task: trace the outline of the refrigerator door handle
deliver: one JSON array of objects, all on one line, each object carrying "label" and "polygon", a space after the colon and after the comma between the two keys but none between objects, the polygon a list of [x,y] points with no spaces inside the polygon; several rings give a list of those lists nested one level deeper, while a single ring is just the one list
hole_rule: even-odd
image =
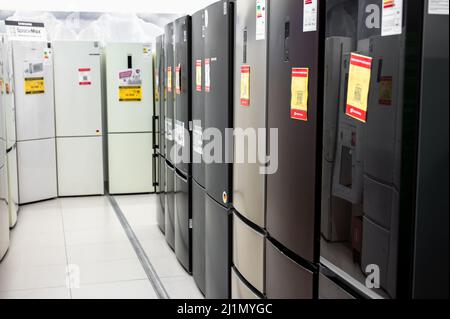
[{"label": "refrigerator door handle", "polygon": [[289,48],[288,41],[290,37],[290,22],[288,17],[285,22],[285,26],[284,43],[284,60],[285,62],[289,62]]}]

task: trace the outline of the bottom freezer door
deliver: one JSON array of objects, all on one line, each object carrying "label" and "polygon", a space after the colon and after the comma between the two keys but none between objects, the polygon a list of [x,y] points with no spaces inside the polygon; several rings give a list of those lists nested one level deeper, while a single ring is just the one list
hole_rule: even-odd
[{"label": "bottom freezer door", "polygon": [[165,237],[166,241],[170,247],[174,250],[175,248],[175,230],[174,226],[175,222],[175,205],[174,182],[175,170],[173,166],[166,161],[166,185],[165,208]]},{"label": "bottom freezer door", "polygon": [[22,141],[17,143],[19,190],[19,204],[25,204],[57,197],[57,174],[56,161],[55,138],[37,140],[27,141]]},{"label": "bottom freezer door", "polygon": [[266,240],[266,294],[269,299],[313,299],[313,273],[298,264],[282,252],[268,240]]},{"label": "bottom freezer door", "polygon": [[156,173],[159,174],[159,191],[157,194],[157,220],[158,226],[163,234],[165,233],[165,176],[166,166],[164,156],[163,158],[160,154],[158,157],[159,165],[159,171]]},{"label": "bottom freezer door", "polygon": [[103,158],[102,136],[93,136],[91,137],[65,137],[56,139],[57,147],[58,179],[58,192],[59,196],[75,196],[100,195],[104,195]]},{"label": "bottom freezer door", "polygon": [[205,270],[206,296],[209,299],[229,299],[230,293],[231,243],[231,217],[230,210],[217,203],[217,202],[207,194],[205,202],[205,249],[206,253]]},{"label": "bottom freezer door", "polygon": [[241,279],[234,268],[232,270],[231,277],[232,295],[232,299],[260,299],[262,298],[255,293],[254,293],[252,289],[242,280]]},{"label": "bottom freezer door", "polygon": [[178,170],[175,175],[175,251],[177,258],[186,271],[190,273],[191,271],[192,259],[191,261],[192,254],[191,249],[192,235],[190,222],[191,216],[191,182],[190,178],[185,177],[178,173]]},{"label": "bottom freezer door", "polygon": [[152,144],[152,133],[127,133],[122,134],[108,134],[109,168],[109,192],[112,194],[122,194],[149,193],[154,191],[152,173],[152,157],[153,153]]},{"label": "bottom freezer door", "polygon": [[193,249],[192,253],[193,257],[193,274],[194,280],[202,293],[205,294],[205,191],[197,182],[193,181],[192,184],[192,208],[193,230],[192,228],[193,239],[192,243]]}]

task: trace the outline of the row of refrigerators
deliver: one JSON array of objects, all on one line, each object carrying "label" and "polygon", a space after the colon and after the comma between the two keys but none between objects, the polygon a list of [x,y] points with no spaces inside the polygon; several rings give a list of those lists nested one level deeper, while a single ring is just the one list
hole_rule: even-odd
[{"label": "row of refrigerators", "polygon": [[[238,0],[217,2],[190,16],[181,17],[165,27],[165,33],[156,39],[155,82],[156,115],[160,132],[157,144],[159,197],[158,224],[186,271],[192,272],[199,289],[209,298],[417,298],[448,297],[448,0],[445,15],[445,1],[319,0]],[[226,129],[277,128],[277,148],[270,143],[272,131],[266,132],[263,154],[277,155],[278,170],[261,175],[259,163],[204,162],[204,147],[208,142],[202,132],[209,128],[218,128],[224,137]],[[241,158],[253,142],[247,140],[244,150],[231,142],[211,152],[219,158],[230,149],[234,150],[234,159]],[[183,150],[190,160],[179,160]]]},{"label": "row of refrigerators", "polygon": [[15,227],[19,206],[57,197],[103,195],[108,184],[110,194],[154,193],[153,133],[153,55],[150,44],[134,43],[110,43],[103,46],[94,41],[30,41],[10,40],[2,35],[0,63],[1,98],[0,103],[0,186],[1,201],[0,220],[0,261],[9,247],[9,229]]}]

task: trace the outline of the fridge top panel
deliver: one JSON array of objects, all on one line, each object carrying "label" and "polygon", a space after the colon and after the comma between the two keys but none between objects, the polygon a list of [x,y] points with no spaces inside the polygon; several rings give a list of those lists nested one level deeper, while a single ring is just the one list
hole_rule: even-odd
[{"label": "fridge top panel", "polygon": [[153,129],[152,125],[153,109],[153,75],[151,46],[140,43],[111,43],[106,45],[105,51],[106,53],[107,101],[108,133],[151,132]]},{"label": "fridge top panel", "polygon": [[[278,130],[278,170],[273,174],[267,176],[267,229],[270,235],[287,248],[301,257],[311,262],[317,261],[316,246],[316,204],[318,178],[317,171],[317,148],[320,144],[317,138],[318,122],[318,89],[322,62],[320,58],[319,45],[321,41],[319,32],[321,27],[319,23],[324,1],[317,1],[316,15],[312,15],[304,5],[303,1],[290,0],[270,7],[269,27],[269,57],[268,70],[269,74],[268,89],[268,127]],[[314,26],[317,31],[310,31]],[[315,18],[317,24],[311,23]]]},{"label": "fridge top panel", "polygon": [[267,108],[266,99],[267,56],[266,52],[267,46],[266,37],[269,14],[269,1],[238,1],[235,6],[236,14],[234,86],[235,93],[234,98],[234,127],[237,133],[242,133],[235,136],[234,151],[233,182],[233,204],[237,211],[261,228],[265,228],[265,177],[260,171],[265,165],[260,163],[259,154],[266,154],[266,132],[259,133],[258,129],[266,129]]},{"label": "fridge top panel", "polygon": [[53,76],[53,64],[52,49],[50,44],[46,42],[34,42],[12,41],[14,94],[16,113],[16,126],[17,140],[21,141],[55,137],[54,105]]},{"label": "fridge top panel", "polygon": [[103,134],[102,123],[102,94],[100,50],[98,42],[78,41],[53,41],[55,89],[56,136],[60,137],[83,136],[100,136]]}]

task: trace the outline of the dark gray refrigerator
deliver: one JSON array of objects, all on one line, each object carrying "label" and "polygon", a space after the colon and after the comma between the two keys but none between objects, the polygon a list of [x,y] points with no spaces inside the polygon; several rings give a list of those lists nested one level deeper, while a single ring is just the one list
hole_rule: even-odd
[{"label": "dark gray refrigerator", "polygon": [[[205,267],[205,289],[207,298],[221,299],[230,297],[231,237],[231,215],[230,211],[232,199],[232,137],[225,141],[226,129],[233,127],[233,58],[234,36],[234,1],[220,1],[205,8],[205,38],[205,58],[204,62],[205,78],[205,128],[215,130],[220,133],[222,140],[218,147],[210,149],[210,154],[216,160],[206,164],[205,173],[205,186],[206,190],[205,213],[206,242],[205,247],[206,254]],[[205,151],[209,145],[208,136],[205,136]]]},{"label": "dark gray refrigerator", "polygon": [[322,94],[320,81],[323,70],[323,62],[321,56],[323,41],[323,13],[324,1],[310,1],[288,0],[271,6],[269,18],[268,73],[268,127],[278,129],[278,170],[273,174],[267,175],[266,190],[266,227],[268,235],[266,242],[266,294],[268,298],[308,299],[314,297],[316,279],[319,257],[319,234],[318,230],[320,194],[321,112],[319,98]]},{"label": "dark gray refrigerator", "polygon": [[190,273],[192,269],[192,199],[191,156],[191,138],[190,129],[192,112],[191,103],[191,16],[184,16],[175,20],[174,24],[175,58],[174,56],[175,74],[175,95],[174,118],[175,128],[174,132],[175,146],[175,166],[176,170],[175,175],[175,253],[182,266]]},{"label": "dark gray refrigerator", "polygon": [[265,233],[266,221],[265,217],[266,177],[261,171],[265,169],[264,159],[258,159],[259,152],[266,155],[266,132],[260,135],[258,129],[266,129],[267,113],[266,91],[267,83],[267,34],[269,14],[269,0],[242,0],[235,3],[236,26],[235,34],[234,99],[234,129],[241,134],[235,134],[234,143],[233,189],[233,263],[232,298],[262,298],[265,292]]}]

